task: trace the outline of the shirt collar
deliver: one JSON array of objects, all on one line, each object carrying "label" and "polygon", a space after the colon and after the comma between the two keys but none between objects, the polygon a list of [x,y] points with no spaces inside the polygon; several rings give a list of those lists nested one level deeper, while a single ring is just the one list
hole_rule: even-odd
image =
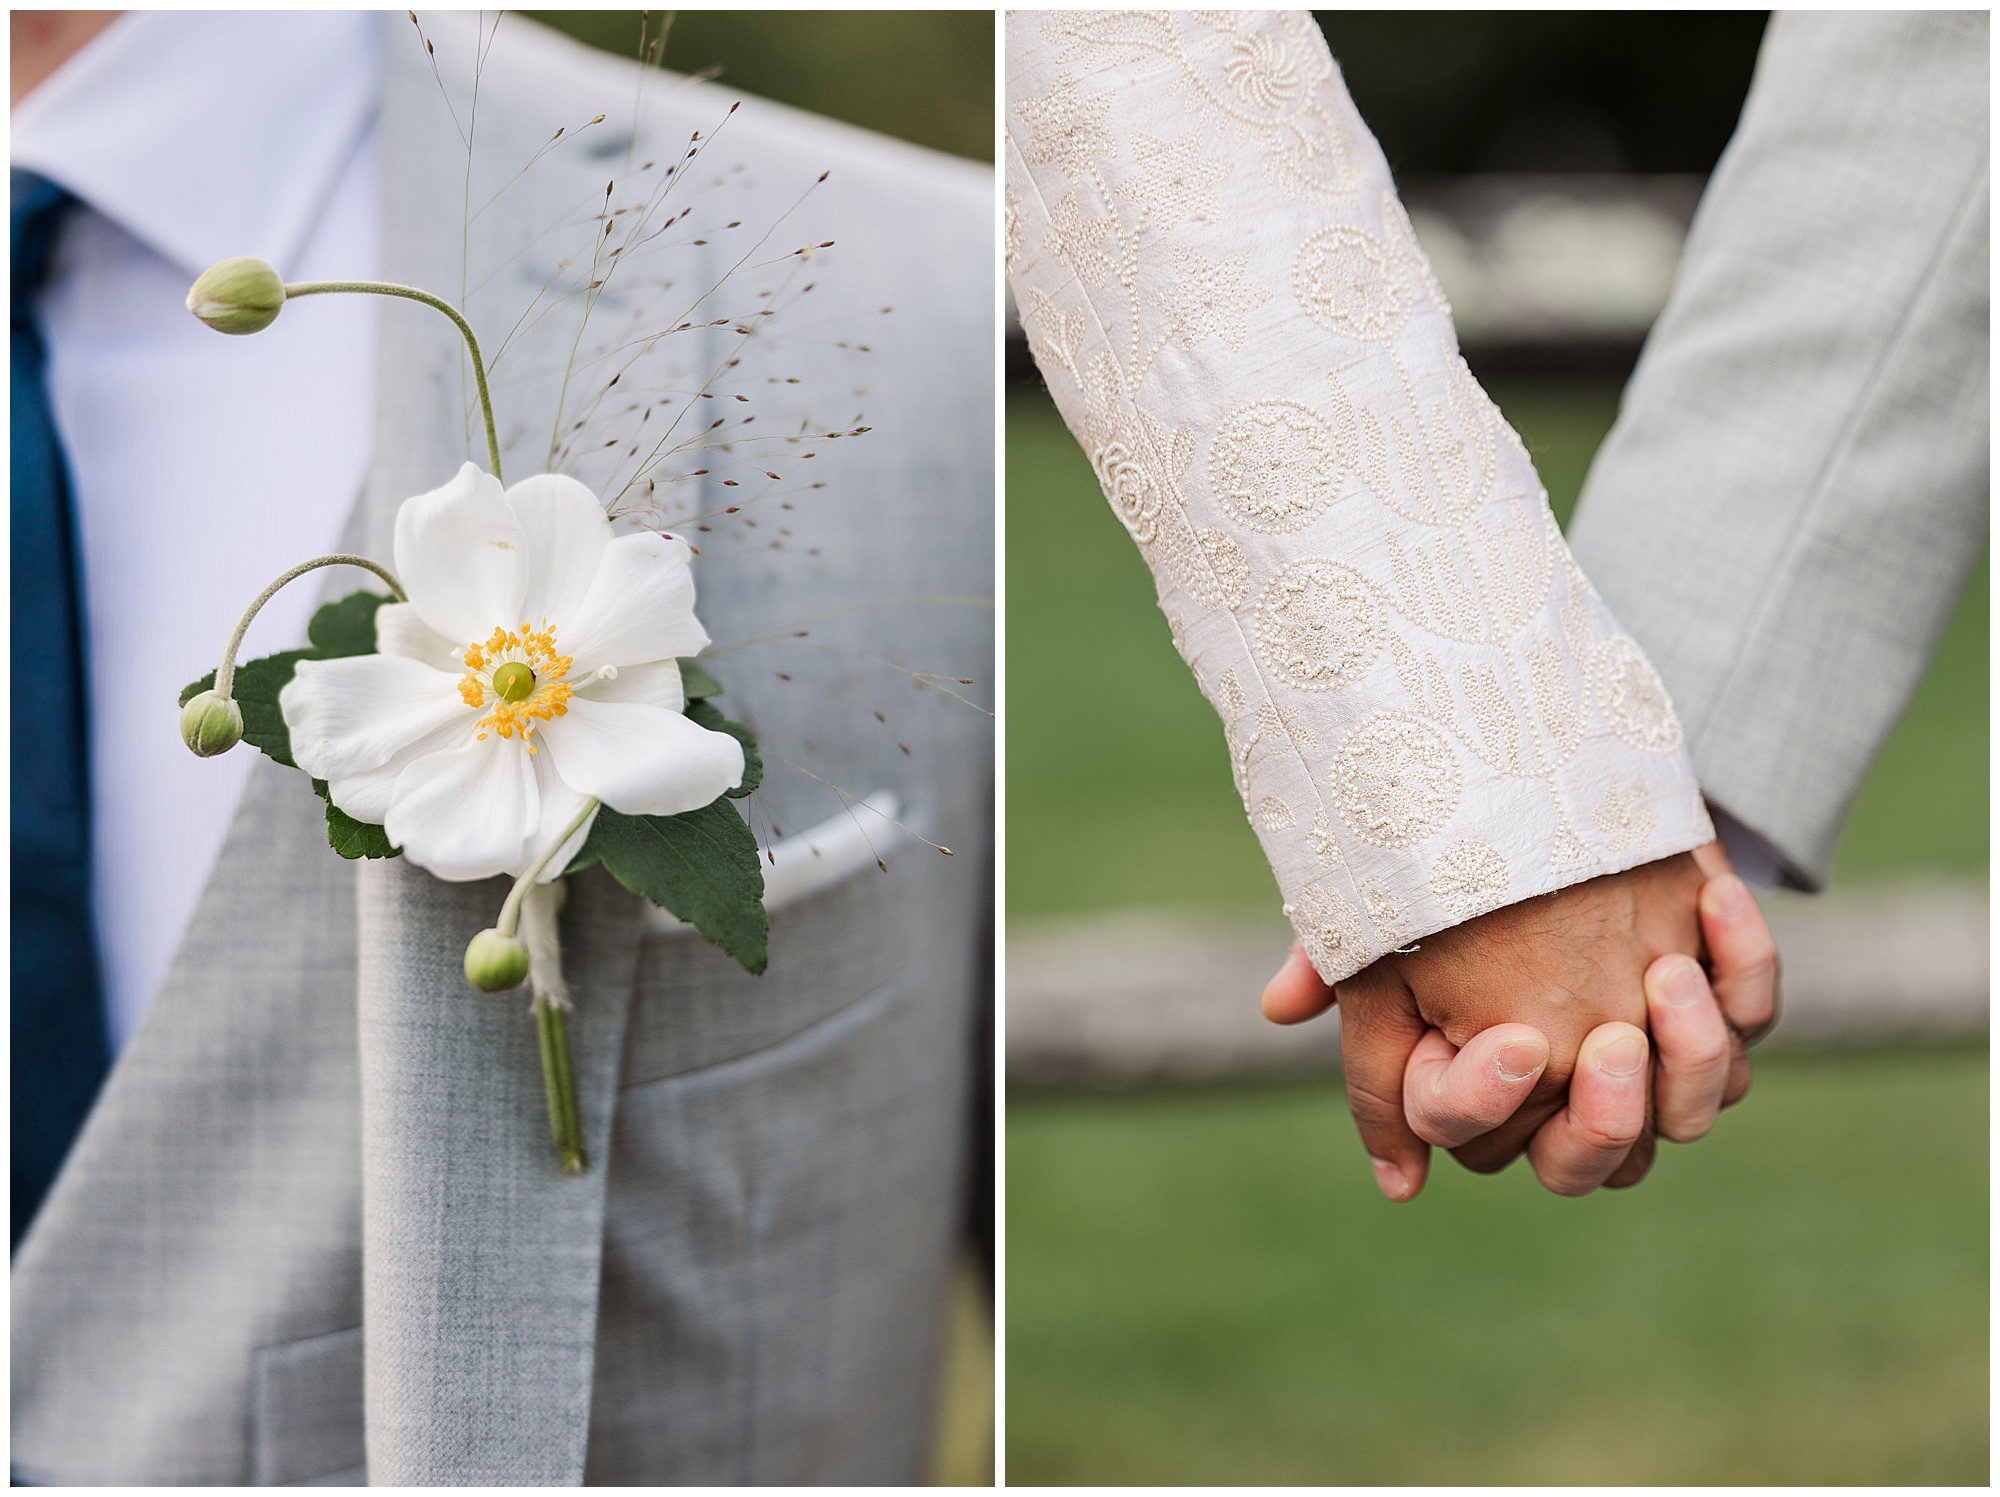
[{"label": "shirt collar", "polygon": [[380,93],[380,37],[375,12],[206,12],[136,11],[125,14],[76,54],[11,113],[11,164],[51,178],[192,276],[232,255],[257,255],[287,274],[374,116]]}]

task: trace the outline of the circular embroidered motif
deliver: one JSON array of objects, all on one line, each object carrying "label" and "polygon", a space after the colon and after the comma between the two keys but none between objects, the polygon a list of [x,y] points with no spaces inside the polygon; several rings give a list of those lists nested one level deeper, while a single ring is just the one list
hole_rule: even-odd
[{"label": "circular embroidered motif", "polygon": [[1266,585],[1258,599],[1255,639],[1267,671],[1302,691],[1324,691],[1344,685],[1358,677],[1373,662],[1383,645],[1379,605],[1374,589],[1364,577],[1344,565],[1322,558],[1305,558],[1291,563]]},{"label": "circular embroidered motif", "polygon": [[1318,322],[1341,335],[1362,341],[1381,342],[1393,337],[1407,319],[1411,306],[1411,292],[1403,277],[1401,261],[1371,236],[1352,228],[1338,227],[1324,230],[1305,241],[1294,258],[1294,292],[1301,306]]},{"label": "circular embroidered motif", "polygon": [[1136,541],[1143,545],[1149,544],[1156,534],[1160,501],[1159,488],[1125,441],[1114,438],[1092,454],[1091,461],[1107,499]]},{"label": "circular embroidered motif", "polygon": [[1444,737],[1418,718],[1382,713],[1363,722],[1340,745],[1333,766],[1333,777],[1343,816],[1359,836],[1378,847],[1399,847],[1415,843],[1441,829],[1458,807],[1462,780],[1456,759]]},{"label": "circular embroidered motif", "polygon": [[1656,754],[1672,753],[1682,743],[1682,730],[1663,682],[1635,641],[1622,635],[1605,642],[1595,650],[1595,673],[1599,705],[1608,724],[1620,740],[1641,751]]},{"label": "circular embroidered motif", "polygon": [[1264,30],[1233,38],[1222,71],[1227,84],[1240,101],[1259,109],[1281,113],[1293,107],[1304,91],[1304,83],[1281,41]]},{"label": "circular embroidered motif", "polygon": [[1495,908],[1504,901],[1509,885],[1509,871],[1505,861],[1497,851],[1483,842],[1468,839],[1457,842],[1446,848],[1433,865],[1429,880],[1431,891],[1442,907],[1465,920]]},{"label": "circular embroidered motif", "polygon": [[1287,401],[1264,401],[1234,411],[1212,442],[1209,461],[1211,487],[1225,509],[1255,530],[1270,532],[1294,531],[1308,523],[1339,495],[1339,475],[1331,434],[1321,419],[1306,407]]},{"label": "circular embroidered motif", "polygon": [[1359,912],[1338,894],[1317,884],[1308,884],[1300,892],[1295,902],[1283,907],[1318,974],[1329,982],[1341,980],[1366,966],[1372,954],[1366,949]]}]

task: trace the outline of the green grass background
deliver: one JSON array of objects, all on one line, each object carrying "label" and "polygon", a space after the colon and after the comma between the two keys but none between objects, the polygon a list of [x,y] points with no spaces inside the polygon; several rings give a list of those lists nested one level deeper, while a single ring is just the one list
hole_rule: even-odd
[{"label": "green grass background", "polygon": [[994,18],[988,10],[722,10],[666,11],[529,11],[530,16],[593,46],[627,57],[639,56],[642,15],[648,42],[666,35],[657,59],[672,71],[689,75],[715,69],[718,84],[980,161],[993,160]]},{"label": "green grass background", "polygon": [[1708,1142],[1675,1150],[1640,1188],[1567,1201],[1544,1194],[1524,1169],[1478,1178],[1445,1164],[1415,1203],[1395,1207],[1373,1192],[1337,1088],[1314,1085],[1014,1099],[1008,1147],[1007,1445],[1009,1483],[1779,1483],[1984,1483],[1987,1471],[1986,1058],[1983,1049],[1774,1057],[1761,1062],[1756,1092]]},{"label": "green grass background", "polygon": [[[1984,1482],[1987,1472],[1987,1067],[1981,1048],[1762,1056],[1753,1095],[1697,1147],[1669,1147],[1641,1189],[1568,1201],[1545,1195],[1524,1169],[1473,1178],[1443,1159],[1419,1201],[1399,1208],[1376,1195],[1336,1083],[1010,1097],[1007,1163],[1007,1452],[1010,1483]],[[1016,387],[1008,408],[1008,904],[1011,921],[1135,904],[1270,916],[1277,894],[1231,785],[1219,726],[1172,647],[1145,568],[1042,391]],[[1987,564],[1981,561],[1922,688],[1855,806],[1835,869],[1836,886],[1912,877],[1984,878],[1987,858]],[[1528,443],[1563,519],[1617,407],[1615,381],[1494,381],[1490,390]]]}]

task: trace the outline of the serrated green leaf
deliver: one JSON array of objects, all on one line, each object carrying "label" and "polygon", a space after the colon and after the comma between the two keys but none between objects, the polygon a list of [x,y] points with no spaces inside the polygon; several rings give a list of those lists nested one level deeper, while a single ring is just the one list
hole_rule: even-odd
[{"label": "serrated green leaf", "polygon": [[361,858],[381,859],[402,856],[402,850],[389,842],[384,827],[353,818],[331,802],[328,782],[315,778],[311,783],[314,790],[325,802],[328,843],[341,856],[350,860]]},{"label": "serrated green leaf", "polygon": [[737,787],[726,792],[728,798],[741,799],[754,792],[761,780],[763,767],[754,732],[745,725],[729,718],[705,699],[688,703],[686,714],[690,720],[711,731],[725,732],[737,738],[744,748],[745,767],[742,779]]},{"label": "serrated green leaf", "polygon": [[725,694],[723,685],[711,672],[690,657],[678,660],[684,696],[689,703]]},{"label": "serrated green leaf", "polygon": [[375,613],[380,607],[392,601],[388,596],[367,591],[360,591],[318,608],[309,624],[308,633],[313,658],[328,659],[368,654],[376,652]]},{"label": "serrated green leaf", "polygon": [[753,974],[761,974],[767,966],[768,921],[762,901],[763,877],[754,835],[724,796],[698,810],[673,817],[625,816],[602,807],[583,849],[566,871],[575,872],[600,862],[621,885],[682,919]]}]

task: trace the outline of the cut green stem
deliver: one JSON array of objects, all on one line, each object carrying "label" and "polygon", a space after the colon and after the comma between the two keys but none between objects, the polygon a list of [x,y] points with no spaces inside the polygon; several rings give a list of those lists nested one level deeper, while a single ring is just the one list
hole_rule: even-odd
[{"label": "cut green stem", "polygon": [[[584,1142],[564,1009],[538,991],[533,1001],[552,1139],[563,1174],[579,1174],[588,1169],[588,1157]],[[501,935],[513,937],[517,931],[522,901],[551,861],[599,807],[599,801],[592,797],[545,851],[516,881],[502,907],[495,928]]]},{"label": "cut green stem", "polygon": [[563,1174],[579,1174],[588,1169],[588,1158],[584,1143],[564,1013],[540,994],[534,1000],[552,1139]]},{"label": "cut green stem", "polygon": [[449,317],[463,337],[468,348],[483,415],[491,472],[496,480],[504,482],[496,425],[483,358],[475,335],[468,321],[454,305],[421,289],[391,283],[367,281],[320,281],[287,284],[284,289],[287,299],[320,294],[343,293],[373,294],[408,299],[434,308]]}]

